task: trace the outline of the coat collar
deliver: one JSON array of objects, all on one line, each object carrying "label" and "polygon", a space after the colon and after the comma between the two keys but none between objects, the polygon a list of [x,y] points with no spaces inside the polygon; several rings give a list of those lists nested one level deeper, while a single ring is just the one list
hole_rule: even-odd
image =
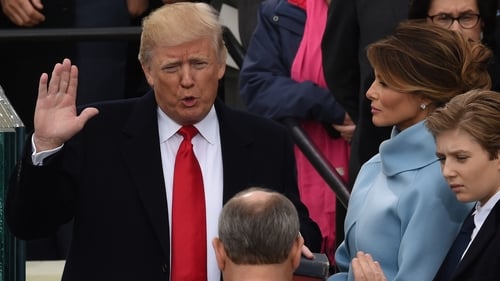
[{"label": "coat collar", "polygon": [[380,146],[380,158],[382,165],[383,173],[387,176],[392,176],[401,172],[416,169],[418,169],[431,164],[438,160],[435,154],[435,143],[433,138],[429,131],[425,128],[424,121],[422,121],[400,132],[394,127],[390,139],[383,142]]}]

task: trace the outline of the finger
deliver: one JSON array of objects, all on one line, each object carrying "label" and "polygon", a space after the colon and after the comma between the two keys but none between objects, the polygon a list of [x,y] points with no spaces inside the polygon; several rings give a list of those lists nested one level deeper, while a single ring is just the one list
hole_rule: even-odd
[{"label": "finger", "polygon": [[307,246],[303,245],[302,250],[302,255],[306,257],[306,258],[313,259],[314,257],[313,253],[310,250]]},{"label": "finger", "polygon": [[47,89],[48,75],[47,73],[43,73],[40,77],[39,83],[38,94],[38,98],[47,96]]},{"label": "finger", "polygon": [[76,98],[78,82],[78,69],[75,65],[71,65],[70,72],[69,82],[67,91],[68,95],[70,95]]},{"label": "finger", "polygon": [[345,141],[350,142],[352,138],[351,136],[343,134],[341,134],[341,136]]},{"label": "finger", "polygon": [[373,280],[374,276],[374,273],[371,267],[370,263],[374,262],[372,261],[370,256],[362,252],[358,252],[357,256],[356,257],[358,258],[360,267],[361,267],[365,277],[368,280]]},{"label": "finger", "polygon": [[21,16],[17,14],[9,14],[8,16],[9,20],[15,24],[15,25],[19,26],[23,26],[23,22]]},{"label": "finger", "polygon": [[373,272],[374,271],[376,270],[376,267],[373,259],[371,255],[367,253],[365,254],[366,260],[368,261],[367,265],[368,264]]},{"label": "finger", "polygon": [[20,7],[16,6],[8,5],[4,5],[2,11],[3,9],[4,14],[8,17],[10,21],[14,23],[15,25],[22,26],[23,22],[22,10]]},{"label": "finger", "polygon": [[373,259],[370,254],[366,253],[367,254],[364,254],[366,262],[365,265],[369,271],[374,277],[376,274],[377,269],[373,260]]},{"label": "finger", "polygon": [[51,75],[48,86],[48,91],[47,95],[50,95],[57,94],[59,90],[60,75],[61,75],[62,64],[60,63],[56,63],[51,74]]},{"label": "finger", "polygon": [[348,133],[350,130],[350,126],[342,125],[333,125],[333,128],[339,132],[342,133]]},{"label": "finger", "polygon": [[68,91],[70,77],[71,71],[71,63],[69,59],[64,59],[63,61],[60,78],[59,89],[59,93],[67,93]]},{"label": "finger", "polygon": [[45,16],[39,11],[33,8],[30,4],[28,9],[22,11],[23,19],[23,26],[31,27],[39,24],[44,21],[45,21]]},{"label": "finger", "polygon": [[25,1],[27,2],[22,2],[20,6],[18,6],[16,11],[19,15],[21,17],[22,23],[21,25],[30,27],[36,25],[45,20],[45,16],[32,5],[30,1]]},{"label": "finger", "polygon": [[354,280],[357,281],[363,281],[367,280],[362,268],[360,261],[358,258],[353,258],[351,264],[353,272]]},{"label": "finger", "polygon": [[28,27],[32,27],[38,25],[43,22],[45,21],[45,16],[41,13],[35,10],[34,10],[32,14],[29,15],[29,19],[24,23],[24,26]]},{"label": "finger", "polygon": [[40,1],[42,0],[31,0],[31,2],[36,9],[38,10],[42,10],[43,8],[44,7],[42,2]]},{"label": "finger", "polygon": [[375,261],[374,263],[376,270],[375,275],[376,273],[377,280],[382,281],[386,281],[386,278],[384,273],[379,262]]},{"label": "finger", "polygon": [[86,108],[81,112],[79,116],[77,116],[77,120],[80,128],[83,128],[86,122],[90,119],[95,116],[99,113],[98,109],[93,107],[90,107]]},{"label": "finger", "polygon": [[333,124],[332,126],[336,131],[341,132],[342,131],[342,127],[344,126],[340,125]]}]

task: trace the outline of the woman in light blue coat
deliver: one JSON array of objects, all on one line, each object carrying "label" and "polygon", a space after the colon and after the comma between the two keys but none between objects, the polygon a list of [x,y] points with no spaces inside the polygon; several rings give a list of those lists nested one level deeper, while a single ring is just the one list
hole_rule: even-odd
[{"label": "woman in light blue coat", "polygon": [[[491,55],[490,51],[481,44],[469,42],[458,33],[428,24],[416,22],[406,22],[399,25],[393,35],[371,45],[366,52],[375,72],[375,80],[365,95],[371,102],[372,121],[377,126],[393,126],[392,137],[381,144],[377,155],[364,164],[356,180],[352,193],[345,222],[345,239],[336,252],[336,261],[339,272],[330,277],[329,281],[354,280],[356,276],[360,280],[384,280],[383,275],[389,280],[422,281],[432,280],[454,239],[466,214],[472,207],[458,202],[441,174],[439,161],[435,154],[435,144],[433,138],[422,122],[434,109],[443,105],[453,97],[473,88],[489,88],[491,83],[487,70],[487,63]],[[355,257],[360,252],[367,253],[377,262],[383,274],[376,274],[376,269],[359,267],[359,260]]]}]

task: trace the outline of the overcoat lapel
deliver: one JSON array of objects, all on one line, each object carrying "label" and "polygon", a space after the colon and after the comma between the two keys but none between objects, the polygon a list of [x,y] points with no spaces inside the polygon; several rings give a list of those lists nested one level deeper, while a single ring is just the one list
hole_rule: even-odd
[{"label": "overcoat lapel", "polygon": [[123,129],[124,136],[122,141],[119,145],[127,166],[130,171],[128,174],[132,175],[133,181],[147,214],[156,235],[166,256],[169,257],[169,233],[168,212],[164,178],[162,166],[159,139],[156,104],[153,93],[151,92],[142,97],[136,105]]},{"label": "overcoat lapel", "polygon": [[223,203],[227,202],[234,194],[243,189],[250,180],[251,176],[251,168],[255,163],[252,164],[250,146],[254,138],[247,132],[246,128],[242,128],[237,121],[238,117],[231,109],[224,105],[221,101],[217,100],[215,104],[220,130],[223,167]]},{"label": "overcoat lapel", "polygon": [[453,279],[453,276],[459,276],[482,254],[489,245],[492,240],[495,236],[499,222],[500,218],[500,202],[499,200],[491,211],[486,220],[461,261],[458,266],[451,279]]}]

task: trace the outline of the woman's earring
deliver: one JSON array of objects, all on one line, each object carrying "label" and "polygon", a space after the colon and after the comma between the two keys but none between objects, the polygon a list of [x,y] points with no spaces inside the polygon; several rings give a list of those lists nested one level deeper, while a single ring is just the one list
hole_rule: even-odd
[{"label": "woman's earring", "polygon": [[427,106],[427,105],[422,103],[421,105],[420,103],[420,108],[423,110],[425,110]]}]

